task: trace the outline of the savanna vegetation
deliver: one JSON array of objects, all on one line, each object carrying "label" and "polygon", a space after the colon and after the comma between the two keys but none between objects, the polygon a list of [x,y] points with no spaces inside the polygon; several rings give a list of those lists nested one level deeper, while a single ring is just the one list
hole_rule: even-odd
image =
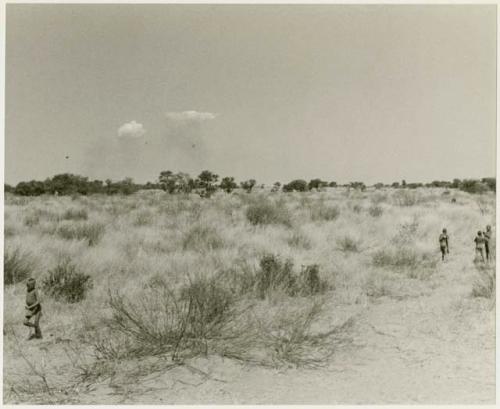
[{"label": "savanna vegetation", "polygon": [[[4,309],[4,397],[5,403],[82,403],[95,385],[118,384],[126,378],[138,384],[150,374],[182,367],[193,368],[197,359],[221,358],[240,367],[300,370],[330,368],[337,353],[353,343],[353,330],[378,306],[426,298],[442,290],[449,309],[456,312],[459,301],[462,316],[484,311],[477,319],[490,323],[495,297],[495,264],[473,263],[475,231],[495,222],[494,183],[458,181],[456,185],[421,188],[366,187],[362,184],[332,188],[332,182],[298,181],[257,190],[255,179],[237,184],[233,178],[221,178],[207,170],[194,180],[187,175],[163,171],[153,189],[141,190],[129,180],[117,183],[92,181],[70,175],[59,175],[46,182],[19,184],[5,198]],[[43,305],[42,327],[44,340],[28,343],[23,325],[25,281],[30,276],[36,278]],[[442,264],[437,239],[442,227],[448,228],[451,242],[450,262]],[[445,320],[454,315],[437,311]]]}]

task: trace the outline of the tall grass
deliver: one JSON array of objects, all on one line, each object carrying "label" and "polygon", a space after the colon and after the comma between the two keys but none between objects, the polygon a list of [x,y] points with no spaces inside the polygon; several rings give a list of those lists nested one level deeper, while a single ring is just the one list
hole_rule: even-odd
[{"label": "tall grass", "polygon": [[23,251],[19,248],[11,249],[6,248],[4,252],[4,285],[14,284],[21,282],[30,277],[34,271],[35,265],[32,255],[28,252]]}]

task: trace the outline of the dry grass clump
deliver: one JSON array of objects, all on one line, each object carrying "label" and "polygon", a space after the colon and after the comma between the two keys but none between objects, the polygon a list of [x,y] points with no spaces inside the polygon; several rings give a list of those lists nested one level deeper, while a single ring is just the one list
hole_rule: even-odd
[{"label": "dry grass clump", "polygon": [[282,202],[277,202],[275,203],[269,200],[265,199],[258,202],[252,203],[247,207],[246,214],[247,220],[253,225],[261,225],[280,224],[289,227],[291,226],[291,217],[287,208]]},{"label": "dry grass clump", "polygon": [[294,231],[291,236],[287,239],[287,242],[290,247],[301,249],[305,249],[306,250],[311,249],[311,241],[303,232],[299,231]]},{"label": "dry grass clump", "polygon": [[64,220],[86,220],[88,219],[88,215],[87,210],[83,209],[71,208],[73,209],[68,209],[62,214],[61,219]]},{"label": "dry grass clump", "polygon": [[480,297],[490,299],[495,299],[496,291],[496,273],[495,268],[485,265],[476,265],[476,269],[478,273],[478,276],[473,283],[472,294],[473,297]]},{"label": "dry grass clump", "polygon": [[83,223],[66,223],[62,224],[57,228],[56,233],[62,238],[69,240],[85,240],[89,246],[95,246],[99,242],[105,231],[104,225],[97,223],[91,223],[85,222]]},{"label": "dry grass clump", "polygon": [[93,286],[91,276],[80,271],[77,266],[68,259],[62,259],[53,269],[49,270],[47,275],[42,280],[41,287],[46,294],[48,294],[57,300],[61,300],[70,303],[74,303],[82,301],[85,297],[87,293]]},{"label": "dry grass clump", "polygon": [[427,276],[430,270],[434,269],[437,263],[437,259],[433,254],[426,252],[420,252],[408,246],[400,246],[402,247],[383,249],[376,251],[372,256],[372,263],[375,267],[388,268],[395,270],[409,270],[409,276],[412,278]]},{"label": "dry grass clump", "polygon": [[343,252],[353,252],[355,253],[360,251],[360,242],[352,237],[347,235],[345,236],[337,239],[336,244],[337,242],[337,249]]},{"label": "dry grass clump", "polygon": [[336,206],[332,206],[326,205],[321,201],[309,206],[310,210],[311,218],[312,221],[331,221],[337,219],[340,214],[340,210]]},{"label": "dry grass clump", "polygon": [[218,232],[213,226],[202,224],[194,224],[185,234],[182,240],[182,246],[183,250],[204,251],[208,251],[222,248],[225,244],[223,239]]},{"label": "dry grass clump", "polygon": [[398,189],[392,196],[393,201],[395,205],[402,206],[414,206],[418,204],[420,200],[419,194],[415,191],[411,191],[407,189]]},{"label": "dry grass clump", "polygon": [[32,257],[31,253],[22,251],[19,248],[11,249],[6,248],[4,252],[4,284],[7,285],[21,282],[31,276],[35,267],[35,263]]}]

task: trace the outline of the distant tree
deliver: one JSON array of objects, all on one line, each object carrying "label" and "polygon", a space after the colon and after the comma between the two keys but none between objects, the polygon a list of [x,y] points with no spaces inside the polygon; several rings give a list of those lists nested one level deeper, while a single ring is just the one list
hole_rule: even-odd
[{"label": "distant tree", "polygon": [[176,193],[188,193],[192,190],[191,179],[189,174],[181,172],[175,173],[168,171],[162,171],[158,179],[158,183],[162,189],[166,191],[171,194]]},{"label": "distant tree", "polygon": [[421,183],[408,183],[406,186],[411,189],[415,189],[421,187],[423,187],[423,184]]},{"label": "distant tree", "polygon": [[224,190],[227,193],[231,193],[234,189],[238,187],[234,179],[234,177],[225,177],[221,180],[220,187],[220,188]]},{"label": "distant tree", "polygon": [[275,182],[272,187],[271,192],[278,192],[280,190],[281,184],[280,182]]},{"label": "distant tree", "polygon": [[458,188],[456,189],[460,188],[461,182],[461,180],[456,178],[454,179],[453,180],[453,181],[451,185],[451,188]]},{"label": "distant tree", "polygon": [[406,185],[406,180],[403,179],[401,185],[403,188],[406,188],[407,184]]},{"label": "distant tree", "polygon": [[218,189],[216,184],[218,180],[219,176],[218,175],[207,170],[203,170],[197,178],[195,182],[196,187],[200,189],[199,193],[201,197],[209,197]]},{"label": "distant tree", "polygon": [[399,182],[393,182],[391,186],[391,187],[395,188],[399,188],[400,186]]},{"label": "distant tree", "polygon": [[337,182],[333,181],[332,181],[327,185],[330,187],[337,187]]},{"label": "distant tree", "polygon": [[296,191],[302,192],[307,191],[308,187],[308,183],[304,180],[294,180],[289,183],[285,185],[283,185],[283,191],[287,192]]},{"label": "distant tree", "polygon": [[482,178],[481,181],[482,183],[486,184],[491,191],[496,192],[496,178],[492,177],[490,178]]},{"label": "distant tree", "polygon": [[326,187],[328,186],[328,182],[323,181],[320,179],[311,179],[308,185],[309,190],[316,189],[318,190],[324,187]]},{"label": "distant tree", "polygon": [[89,193],[89,182],[87,177],[66,173],[64,174],[59,174],[52,177],[53,178],[46,179],[44,183],[46,188],[47,193],[53,194],[57,191],[59,195],[72,195],[77,193],[80,194],[85,195]]},{"label": "distant tree", "polygon": [[254,179],[249,179],[249,180],[241,182],[240,184],[241,188],[245,190],[248,193],[250,193],[256,184],[256,180]]},{"label": "distant tree", "polygon": [[470,179],[466,179],[461,181],[460,189],[469,193],[476,194],[481,194],[487,192],[489,189],[488,185],[478,180]]},{"label": "distant tree", "polygon": [[384,187],[384,184],[379,182],[379,183],[374,184],[375,189],[379,190],[380,189]]},{"label": "distant tree", "polygon": [[46,185],[42,182],[33,180],[28,182],[19,182],[14,189],[14,193],[17,195],[26,196],[39,196],[46,193]]},{"label": "distant tree", "polygon": [[14,193],[15,189],[14,187],[8,184],[4,184],[4,192],[7,193]]},{"label": "distant tree", "polygon": [[352,182],[349,184],[349,188],[351,188],[363,191],[366,189],[366,185],[362,182]]}]

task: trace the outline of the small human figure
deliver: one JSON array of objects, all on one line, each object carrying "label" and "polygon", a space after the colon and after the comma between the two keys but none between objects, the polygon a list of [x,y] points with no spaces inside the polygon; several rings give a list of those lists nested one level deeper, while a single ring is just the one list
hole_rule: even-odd
[{"label": "small human figure", "polygon": [[485,239],[485,246],[486,260],[489,261],[490,259],[490,244],[492,236],[491,227],[492,226],[488,225],[486,226],[486,230],[483,234],[483,235]]},{"label": "small human figure", "polygon": [[[25,316],[24,325],[35,329],[35,333],[29,335],[28,339],[30,340],[34,338],[41,339],[42,335],[41,330],[39,324],[40,319],[42,310],[38,293],[35,287],[36,283],[35,279],[29,278],[27,281],[26,306],[25,307],[26,311]],[[34,323],[30,322],[30,318],[34,318]]]},{"label": "small human figure", "polygon": [[442,260],[443,262],[445,258],[445,254],[449,254],[449,238],[447,234],[447,229],[443,228],[442,232],[439,237],[439,240],[440,248],[442,256]]},{"label": "small human figure", "polygon": [[478,255],[481,255],[481,258],[484,263],[485,260],[484,254],[485,252],[485,244],[486,240],[483,236],[481,231],[478,231],[477,235],[474,240],[476,244],[476,261]]}]

